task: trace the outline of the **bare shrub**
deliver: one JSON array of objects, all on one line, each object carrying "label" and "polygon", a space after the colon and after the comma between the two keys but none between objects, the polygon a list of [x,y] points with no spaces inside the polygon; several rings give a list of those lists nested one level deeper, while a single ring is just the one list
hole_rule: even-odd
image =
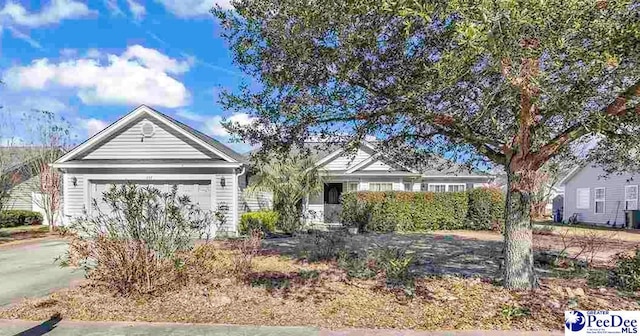
[{"label": "bare shrub", "polygon": [[599,253],[607,249],[608,244],[615,239],[616,233],[602,232],[595,230],[581,230],[578,232],[573,232],[569,229],[559,231],[558,235],[562,244],[560,255],[575,260],[581,259],[586,261],[588,264],[592,264]]},{"label": "bare shrub", "polygon": [[262,237],[263,233],[259,230],[252,230],[248,238],[243,239],[237,243],[237,252],[234,258],[234,273],[238,276],[244,276],[252,270],[254,257],[259,253],[262,241]]},{"label": "bare shrub", "polygon": [[119,187],[114,187],[103,193],[102,202],[108,206],[108,210],[101,209],[98,203],[94,201],[92,214],[82,217],[70,227],[74,233],[66,256],[61,264],[77,264],[86,270],[88,278],[105,285],[123,295],[146,294],[180,284],[185,263],[185,254],[193,248],[194,238],[209,238],[210,227],[217,216],[213,213],[201,210],[187,196],[178,196],[176,186],[169,192],[162,192],[152,187],[139,188],[133,185],[126,185]]}]

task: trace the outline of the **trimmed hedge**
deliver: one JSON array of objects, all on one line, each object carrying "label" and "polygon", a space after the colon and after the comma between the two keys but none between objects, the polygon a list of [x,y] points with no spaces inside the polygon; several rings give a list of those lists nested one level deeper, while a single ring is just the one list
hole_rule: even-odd
[{"label": "trimmed hedge", "polygon": [[239,225],[239,230],[241,234],[246,234],[255,229],[259,230],[265,233],[270,233],[274,232],[276,228],[276,224],[279,218],[278,212],[273,211],[259,211],[255,212],[249,212],[242,214],[241,219]]},{"label": "trimmed hedge", "polygon": [[343,207],[341,217],[342,223],[348,226],[357,226],[361,231],[376,232],[414,231],[460,229],[485,230],[501,226],[504,204],[504,200],[500,190],[493,188],[479,188],[464,192],[450,192],[444,193],[422,192],[360,192],[343,194],[342,200]]},{"label": "trimmed hedge", "polygon": [[41,225],[43,221],[43,217],[41,213],[32,211],[24,210],[7,210],[3,211],[0,211],[0,228],[4,228],[21,226],[28,225]]}]

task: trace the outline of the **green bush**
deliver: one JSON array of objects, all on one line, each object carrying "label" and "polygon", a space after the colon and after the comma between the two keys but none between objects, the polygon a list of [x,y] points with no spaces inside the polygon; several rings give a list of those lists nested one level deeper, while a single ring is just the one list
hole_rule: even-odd
[{"label": "green bush", "polygon": [[416,231],[452,229],[469,229],[478,230],[491,229],[503,222],[502,218],[504,211],[504,200],[500,190],[493,188],[480,188],[465,192],[450,192],[444,193],[422,192],[368,192],[346,193],[342,195],[342,203],[343,207],[341,217],[343,224],[350,226],[358,226],[362,231],[375,232]]},{"label": "green bush", "polygon": [[279,220],[279,216],[277,212],[273,211],[258,211],[256,212],[249,212],[242,214],[241,219],[239,225],[239,230],[241,234],[246,234],[253,230],[259,230],[265,233],[270,233],[274,232],[276,228],[276,224]]},{"label": "green bush", "polygon": [[336,259],[345,246],[345,240],[343,235],[337,232],[313,231],[310,233],[302,235],[301,240],[302,254],[306,257],[308,261],[313,262],[331,260]]},{"label": "green bush", "polygon": [[640,249],[636,249],[635,255],[631,256],[621,255],[618,260],[615,268],[612,273],[614,283],[619,289],[630,291],[636,291],[640,289]]},{"label": "green bush", "polygon": [[348,278],[367,279],[374,278],[377,274],[376,270],[371,266],[373,260],[366,256],[362,256],[355,252],[348,252],[343,250],[338,253],[337,263],[339,268],[343,269],[347,274]]},{"label": "green bush", "polygon": [[504,197],[502,191],[497,188],[475,188],[467,192],[469,199],[467,218],[466,229],[483,230],[500,228],[504,220]]},{"label": "green bush", "polygon": [[406,249],[394,247],[385,247],[378,250],[375,255],[375,258],[378,268],[384,272],[386,280],[388,286],[395,287],[402,287],[406,289],[413,288],[414,284],[413,277],[410,272],[410,268],[414,261],[412,256],[408,255]]},{"label": "green bush", "polygon": [[13,227],[28,225],[41,225],[43,221],[43,216],[38,212],[23,210],[7,210],[0,212],[0,228]]}]

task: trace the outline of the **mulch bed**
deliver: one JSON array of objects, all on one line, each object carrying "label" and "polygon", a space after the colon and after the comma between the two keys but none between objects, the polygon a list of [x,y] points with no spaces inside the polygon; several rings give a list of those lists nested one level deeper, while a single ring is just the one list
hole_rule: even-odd
[{"label": "mulch bed", "polygon": [[193,281],[182,287],[152,296],[134,297],[119,296],[103,286],[90,282],[78,287],[59,291],[44,298],[28,299],[0,311],[0,318],[43,320],[58,312],[64,319],[96,321],[119,321],[180,322],[286,326],[314,326],[330,328],[360,327],[369,328],[426,329],[492,329],[559,330],[563,327],[563,312],[568,309],[605,310],[640,310],[635,298],[619,296],[613,288],[588,288],[584,280],[568,279],[542,279],[540,288],[533,291],[509,291],[480,279],[465,279],[453,277],[427,277],[417,279],[415,295],[409,298],[402,290],[385,288],[384,279],[364,280],[348,279],[343,271],[332,262],[314,263],[302,262],[270,252],[255,258],[253,270],[241,279],[231,276],[212,275],[207,281]]}]

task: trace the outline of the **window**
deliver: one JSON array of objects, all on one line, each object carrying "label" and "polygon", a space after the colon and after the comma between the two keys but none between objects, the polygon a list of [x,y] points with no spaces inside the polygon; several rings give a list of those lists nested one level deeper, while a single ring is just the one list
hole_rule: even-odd
[{"label": "window", "polygon": [[579,209],[589,209],[590,201],[590,188],[577,188],[576,191],[576,208]]},{"label": "window", "polygon": [[625,186],[625,209],[628,210],[637,210],[638,208],[638,186],[636,185],[632,185],[628,186]]},{"label": "window", "polygon": [[429,191],[432,192],[446,192],[447,185],[445,184],[429,184]]},{"label": "window", "polygon": [[595,188],[594,191],[595,209],[595,213],[597,214],[601,214],[605,213],[605,188]]},{"label": "window", "polygon": [[412,191],[412,183],[404,183],[404,191]]},{"label": "window", "polygon": [[428,183],[428,191],[433,192],[458,192],[465,191],[467,185],[463,184],[450,184],[444,183],[434,184],[430,183],[429,185]]},{"label": "window", "polygon": [[448,191],[451,192],[460,192],[465,191],[466,184],[451,184],[449,185],[448,186]]},{"label": "window", "polygon": [[369,190],[372,191],[389,191],[393,190],[393,186],[392,183],[369,183]]},{"label": "window", "polygon": [[347,191],[349,192],[353,192],[358,191],[358,187],[359,183],[357,182],[348,182],[347,187]]}]

